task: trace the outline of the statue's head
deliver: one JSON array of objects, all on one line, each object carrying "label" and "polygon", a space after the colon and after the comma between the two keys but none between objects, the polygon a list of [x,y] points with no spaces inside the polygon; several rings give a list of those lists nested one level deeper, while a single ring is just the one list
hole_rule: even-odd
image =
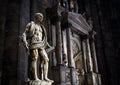
[{"label": "statue's head", "polygon": [[35,13],[35,21],[40,22],[44,21],[43,20],[43,14],[41,13]]}]

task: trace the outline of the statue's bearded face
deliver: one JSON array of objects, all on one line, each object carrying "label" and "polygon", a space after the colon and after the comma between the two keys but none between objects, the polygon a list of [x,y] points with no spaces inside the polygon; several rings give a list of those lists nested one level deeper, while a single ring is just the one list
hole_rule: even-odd
[{"label": "statue's bearded face", "polygon": [[38,22],[42,22],[43,20],[43,15],[41,13],[37,13],[35,16],[35,20]]},{"label": "statue's bearded face", "polygon": [[37,16],[37,21],[42,22],[43,21],[43,17],[41,16]]}]

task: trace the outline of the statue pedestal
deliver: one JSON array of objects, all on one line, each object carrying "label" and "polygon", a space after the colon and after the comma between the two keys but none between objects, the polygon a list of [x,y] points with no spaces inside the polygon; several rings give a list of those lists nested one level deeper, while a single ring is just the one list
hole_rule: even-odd
[{"label": "statue pedestal", "polygon": [[[71,77],[72,77],[74,73],[73,72],[72,70],[71,72],[71,68],[69,68],[63,65],[59,65],[55,67],[53,67],[53,72],[56,76],[53,77],[53,80],[56,81],[52,84],[55,85],[76,85],[78,84],[73,84],[71,83],[72,79]],[[72,72],[72,76],[71,74]]]},{"label": "statue pedestal", "polygon": [[49,82],[44,80],[38,80],[40,81],[34,80],[29,80],[31,81],[27,81],[25,85],[52,85],[53,82]]}]

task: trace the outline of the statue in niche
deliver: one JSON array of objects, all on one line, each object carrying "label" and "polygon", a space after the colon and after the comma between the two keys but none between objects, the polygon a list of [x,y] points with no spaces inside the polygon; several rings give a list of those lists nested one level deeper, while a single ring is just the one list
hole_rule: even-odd
[{"label": "statue in niche", "polygon": [[68,66],[67,56],[64,52],[63,57],[63,64],[66,66]]},{"label": "statue in niche", "polygon": [[68,9],[68,5],[67,0],[60,0],[61,6],[65,8],[67,10]]},{"label": "statue in niche", "polygon": [[69,9],[72,13],[74,10],[74,1],[73,0],[69,0],[68,4],[69,2]]},{"label": "statue in niche", "polygon": [[48,79],[48,65],[49,61],[47,53],[45,49],[47,46],[50,47],[52,47],[48,44],[47,40],[47,36],[45,28],[42,24],[43,18],[43,17],[42,13],[36,13],[34,19],[34,21],[32,21],[26,25],[26,28],[22,36],[22,38],[24,46],[29,53],[30,55],[28,59],[30,58],[31,59],[30,64],[28,67],[28,69],[31,69],[31,72],[33,80],[39,81],[40,80],[38,76],[38,70],[37,66],[38,64],[37,60],[38,62],[38,57],[42,58],[41,59],[41,71],[42,69],[41,74],[41,79],[49,82],[53,82],[53,80]]},{"label": "statue in niche", "polygon": [[93,27],[93,22],[91,18],[92,17],[89,17],[88,22],[89,25],[92,29]]}]

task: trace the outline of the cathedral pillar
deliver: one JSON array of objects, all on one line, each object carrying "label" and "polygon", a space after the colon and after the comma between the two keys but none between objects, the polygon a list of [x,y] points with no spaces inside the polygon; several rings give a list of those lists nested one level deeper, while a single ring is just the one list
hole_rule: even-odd
[{"label": "cathedral pillar", "polygon": [[37,0],[29,0],[30,10],[30,21],[33,21],[34,19],[34,15],[37,11]]},{"label": "cathedral pillar", "polygon": [[[5,11],[4,16],[5,14],[5,18],[3,17],[5,19],[4,23],[3,27],[4,25],[4,46],[3,44],[4,48],[3,46],[4,49],[2,57],[3,56],[2,60],[3,58],[2,64],[3,62],[2,67],[2,79],[1,84],[4,85],[17,85],[18,78],[17,77],[17,72],[18,56],[18,42],[19,44],[18,39],[19,28],[20,14],[19,16],[20,12],[20,0],[15,1],[13,0],[14,1],[9,0],[5,0],[3,6],[6,4]],[[1,12],[2,14],[2,9]],[[2,37],[1,40],[2,42]],[[1,33],[1,29],[0,31]],[[1,64],[1,60],[0,62]],[[2,2],[1,3],[2,5]]]},{"label": "cathedral pillar", "polygon": [[21,0],[20,11],[20,20],[19,25],[20,25],[19,29],[19,33],[18,36],[19,34],[19,39],[18,44],[19,42],[18,51],[18,55],[17,53],[18,58],[17,63],[17,71],[18,69],[17,74],[17,79],[18,77],[17,85],[24,85],[24,84],[28,77],[28,64],[29,66],[28,61],[28,54],[27,54],[25,49],[21,40],[22,35],[25,29],[26,24],[30,21],[30,0]]}]

